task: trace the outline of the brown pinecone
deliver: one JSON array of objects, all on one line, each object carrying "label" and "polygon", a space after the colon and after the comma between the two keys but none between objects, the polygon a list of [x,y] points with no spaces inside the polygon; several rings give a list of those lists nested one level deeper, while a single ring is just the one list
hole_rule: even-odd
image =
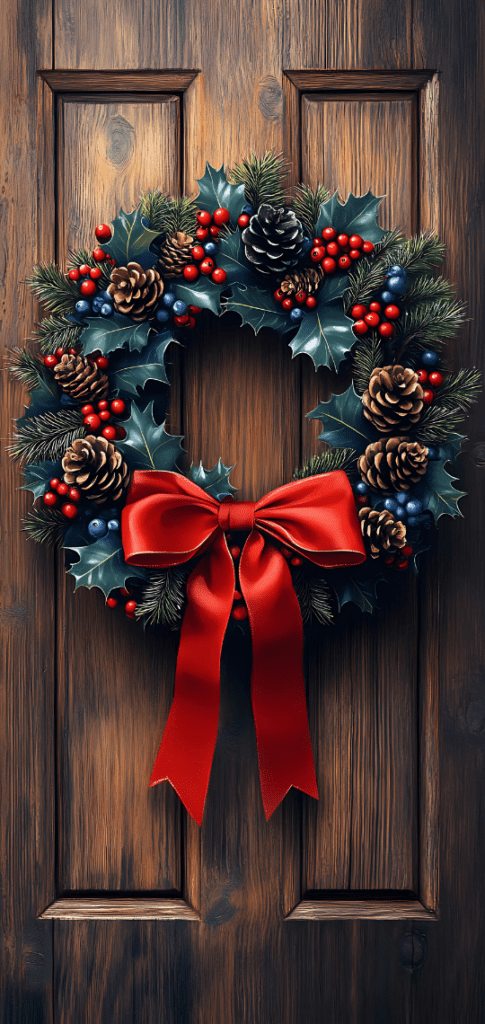
[{"label": "brown pinecone", "polygon": [[371,375],[368,388],[362,397],[364,415],[376,428],[381,434],[392,434],[405,432],[420,419],[423,406],[423,390],[419,382],[417,374],[411,369],[396,365],[375,369]]},{"label": "brown pinecone", "polygon": [[87,358],[80,355],[70,355],[65,353],[54,367],[55,380],[61,387],[63,391],[80,404],[105,399],[109,389],[108,378],[94,363],[90,363]]},{"label": "brown pinecone", "polygon": [[141,322],[151,318],[155,315],[158,302],[164,290],[164,284],[158,271],[153,269],[144,270],[137,262],[129,262],[126,267],[115,267],[111,274],[111,282],[107,290],[113,298],[115,309],[119,313],[129,316],[136,322]]},{"label": "brown pinecone", "polygon": [[370,507],[364,507],[359,510],[359,517],[363,538],[369,542],[371,558],[376,559],[383,551],[392,554],[406,545],[406,526],[400,521],[395,519],[393,514],[385,510],[379,511]]},{"label": "brown pinecone", "polygon": [[103,437],[89,436],[75,440],[62,459],[62,465],[64,472],[64,483],[78,487],[85,497],[101,504],[107,501],[116,502],[130,483],[129,470],[119,450],[110,442]]},{"label": "brown pinecone", "polygon": [[325,277],[325,273],[321,264],[314,267],[306,268],[293,274],[287,274],[280,285],[280,290],[289,297],[301,290],[305,291],[308,295],[315,294],[323,283]]},{"label": "brown pinecone", "polygon": [[193,261],[191,250],[194,243],[194,238],[182,231],[177,231],[173,236],[167,237],[160,251],[159,263],[164,277],[169,278],[174,278],[182,275],[185,266]]},{"label": "brown pinecone", "polygon": [[427,470],[428,460],[428,448],[405,437],[395,437],[387,439],[381,439],[368,445],[363,455],[358,458],[357,463],[363,480],[367,482],[373,489],[388,493],[395,491],[406,490],[413,484],[417,483]]}]

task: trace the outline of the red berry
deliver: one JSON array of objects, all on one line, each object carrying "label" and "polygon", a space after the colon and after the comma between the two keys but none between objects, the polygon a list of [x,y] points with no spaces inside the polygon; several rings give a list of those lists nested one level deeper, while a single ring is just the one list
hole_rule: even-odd
[{"label": "red berry", "polygon": [[58,500],[57,495],[54,493],[49,491],[44,494],[44,501],[45,505],[51,507],[56,505]]},{"label": "red berry", "polygon": [[212,226],[209,229],[209,231],[212,236],[212,237],[217,238],[220,232],[220,228],[214,225],[210,225]]},{"label": "red berry", "polygon": [[128,589],[124,587],[120,588],[120,592],[121,596],[125,597],[129,597],[134,592],[130,589]]},{"label": "red berry", "polygon": [[315,309],[317,306],[317,301],[315,297],[313,296],[309,296],[306,300],[305,304],[307,308],[311,309]]},{"label": "red berry", "polygon": [[395,332],[395,328],[391,323],[387,322],[383,322],[378,326],[378,331],[382,337],[389,338],[393,336]]},{"label": "red berry", "polygon": [[74,355],[76,355],[78,352],[79,351],[75,348],[69,348],[69,354]]},{"label": "red berry", "polygon": [[233,546],[229,548],[230,552],[230,553],[233,558],[233,559],[237,559],[240,555],[241,551],[240,547],[236,546]]},{"label": "red berry", "polygon": [[384,312],[386,317],[390,320],[397,319],[400,315],[400,309],[396,305],[392,304],[385,308]]},{"label": "red berry", "polygon": [[403,570],[407,568],[408,566],[408,560],[406,559],[399,559],[395,564],[395,568],[398,570]]},{"label": "red berry", "polygon": [[204,227],[208,227],[212,222],[212,218],[211,214],[207,211],[203,210],[199,210],[196,215],[198,224]]},{"label": "red berry", "polygon": [[365,506],[368,502],[368,498],[364,495],[357,495],[356,500],[356,504],[361,506]]},{"label": "red berry", "polygon": [[387,565],[392,565],[394,562],[394,555],[388,555],[384,557],[384,563]]},{"label": "red berry", "polygon": [[81,500],[82,495],[79,489],[75,487],[70,487],[68,491],[68,496],[72,502],[77,503]]},{"label": "red berry", "polygon": [[96,414],[90,414],[84,418],[84,426],[90,430],[95,431],[99,429],[101,425],[100,417]]},{"label": "red berry", "polygon": [[81,275],[80,274],[79,270],[76,268],[74,268],[69,271],[67,276],[70,280],[75,281],[79,280]]},{"label": "red berry", "polygon": [[113,441],[117,435],[116,428],[112,426],[106,426],[102,431],[102,436],[109,441]]},{"label": "red berry", "polygon": [[196,316],[200,313],[202,312],[202,308],[194,305],[189,305],[188,308],[189,314],[192,316]]},{"label": "red berry", "polygon": [[291,310],[293,307],[293,302],[291,298],[285,298],[282,303],[282,307],[286,310]]},{"label": "red berry", "polygon": [[423,392],[423,400],[426,404],[430,404],[433,402],[434,396],[433,391],[429,390],[430,389],[425,389]]},{"label": "red berry", "polygon": [[112,233],[110,227],[106,224],[101,224],[96,227],[95,231],[95,235],[98,240],[102,242],[110,240]]},{"label": "red berry", "polygon": [[60,361],[61,358],[65,353],[63,349],[59,347],[56,351],[57,352],[55,354]]},{"label": "red berry", "polygon": [[360,250],[356,249],[350,249],[349,254],[350,258],[354,260],[358,259],[361,255]]},{"label": "red berry", "polygon": [[226,271],[222,268],[215,268],[212,273],[211,278],[215,283],[219,285],[223,285],[226,281],[227,275]]},{"label": "red berry", "polygon": [[327,256],[332,257],[337,257],[340,253],[340,246],[335,242],[331,242],[327,245],[326,250]]},{"label": "red berry", "polygon": [[313,247],[320,247],[324,244],[322,238],[317,237],[313,239]]},{"label": "red berry", "polygon": [[231,613],[232,617],[237,620],[243,620],[248,616],[247,608],[243,605],[236,605],[233,609]]},{"label": "red berry", "polygon": [[380,313],[382,308],[380,303],[378,302],[371,302],[369,306],[369,311],[372,312]]},{"label": "red berry", "polygon": [[111,412],[108,410],[103,410],[99,412],[99,417],[101,421],[106,422],[110,420],[111,418]]},{"label": "red berry", "polygon": [[66,496],[68,494],[69,488],[67,484],[61,481],[58,485],[57,489],[57,493],[62,496]]},{"label": "red berry", "polygon": [[126,613],[126,617],[129,619],[133,620],[135,619],[135,615],[132,613],[130,613],[132,614]]},{"label": "red berry", "polygon": [[86,296],[93,295],[96,291],[96,286],[95,281],[89,279],[82,282],[81,287],[81,293]]},{"label": "red berry", "polygon": [[83,416],[86,417],[92,414],[94,414],[94,408],[92,405],[88,404],[88,405],[83,406],[81,410]]},{"label": "red berry", "polygon": [[134,600],[130,600],[126,602],[125,607],[125,611],[129,614],[133,614],[136,608],[136,603]]},{"label": "red berry", "polygon": [[106,410],[109,408],[109,404],[107,400],[101,400],[97,402],[98,406],[98,410]]},{"label": "red berry", "polygon": [[307,298],[307,293],[303,290],[301,290],[296,293],[295,298],[296,302],[300,305],[301,305],[305,303]]},{"label": "red berry", "polygon": [[443,378],[442,374],[437,371],[434,371],[429,374],[429,382],[431,386],[435,388],[440,387],[443,383]]},{"label": "red berry", "polygon": [[56,491],[60,483],[59,479],[57,478],[53,478],[49,481],[49,485],[52,491]]},{"label": "red berry", "polygon": [[321,262],[325,255],[325,249],[322,245],[311,249],[310,257],[313,262]]},{"label": "red berry", "polygon": [[234,601],[238,601],[242,600],[242,594],[236,589],[235,591],[234,589],[233,599]]},{"label": "red berry", "polygon": [[406,545],[402,549],[401,548],[399,553],[401,557],[408,558],[413,553],[413,549],[411,545]]},{"label": "red berry", "polygon": [[188,314],[185,314],[181,315],[175,315],[173,319],[174,320],[174,324],[178,326],[184,326],[189,323],[189,318]]},{"label": "red berry", "polygon": [[361,236],[356,234],[349,237],[348,243],[352,249],[358,249],[362,248],[363,244],[363,240]]},{"label": "red berry", "polygon": [[322,235],[323,239],[327,241],[332,241],[336,236],[336,232],[334,228],[331,227],[327,227],[323,230]]},{"label": "red berry", "polygon": [[285,559],[289,559],[290,558],[292,554],[291,550],[284,546],[280,549],[281,553]]},{"label": "red berry", "polygon": [[357,304],[352,308],[351,313],[351,317],[354,319],[361,319],[366,315],[368,311],[367,307],[362,304]]},{"label": "red berry", "polygon": [[348,246],[349,242],[348,236],[345,234],[341,234],[337,236],[337,241],[338,243],[341,247]]},{"label": "red berry", "polygon": [[420,384],[424,384],[428,379],[428,373],[425,369],[421,369],[416,372],[418,373],[417,374],[418,380]]},{"label": "red berry", "polygon": [[44,359],[44,364],[49,368],[53,368],[59,361],[58,357],[55,355],[47,355]]},{"label": "red berry", "polygon": [[274,298],[278,303],[282,303],[282,302],[284,298],[284,294],[280,288],[278,288],[274,293]]},{"label": "red berry", "polygon": [[371,327],[375,327],[379,324],[380,320],[378,313],[370,312],[364,318],[365,322]]},{"label": "red berry", "polygon": [[97,262],[101,262],[105,260],[106,256],[105,252],[100,248],[95,248],[92,252],[92,256]]},{"label": "red berry", "polygon": [[291,558],[291,564],[294,566],[299,566],[303,564],[303,559],[297,556]]},{"label": "red berry", "polygon": [[354,323],[353,328],[354,333],[358,335],[362,335],[366,334],[368,330],[368,326],[364,319],[360,319]]},{"label": "red berry", "polygon": [[100,356],[95,359],[95,362],[99,369],[104,370],[108,368],[109,362],[108,358],[104,356]]},{"label": "red berry", "polygon": [[364,241],[362,247],[362,248],[365,253],[369,253],[373,252],[374,248],[374,246],[372,242],[368,241]]},{"label": "red berry", "polygon": [[333,273],[336,269],[337,265],[334,259],[327,257],[322,261],[322,265],[325,272],[329,274]]},{"label": "red berry", "polygon": [[110,608],[114,608],[116,607],[118,602],[116,598],[112,597],[108,597],[106,603]]},{"label": "red berry", "polygon": [[121,426],[117,425],[116,428],[116,438],[120,440],[122,440],[126,438],[127,434],[126,429]]},{"label": "red berry", "polygon": [[61,510],[62,514],[67,518],[72,519],[76,517],[78,513],[78,510],[75,504],[71,503],[67,503],[61,506]]},{"label": "red berry", "polygon": [[125,412],[126,408],[125,402],[120,399],[114,399],[110,404],[110,408],[112,413],[117,416],[121,415]]},{"label": "red berry", "polygon": [[183,271],[183,275],[185,279],[189,281],[194,281],[198,279],[199,273],[198,269],[194,264],[189,264],[184,267]]},{"label": "red berry", "polygon": [[250,221],[249,215],[245,214],[241,214],[238,218],[238,225],[241,229],[246,228],[249,223],[249,219]]},{"label": "red berry", "polygon": [[195,326],[195,320],[193,317],[189,317],[188,322],[185,326],[187,330],[188,329],[193,329]]},{"label": "red berry", "polygon": [[347,270],[351,265],[351,259],[346,255],[341,255],[343,256],[339,257],[338,263],[340,268],[344,270]]},{"label": "red berry", "polygon": [[84,264],[80,265],[79,270],[80,275],[84,277],[89,276],[90,270],[91,269],[87,264]]},{"label": "red berry", "polygon": [[95,267],[90,270],[90,278],[93,280],[97,280],[102,277],[102,272],[100,268],[99,267]]},{"label": "red berry", "polygon": [[214,223],[219,226],[229,223],[230,219],[230,211],[226,208],[219,208],[214,211],[213,218]]},{"label": "red berry", "polygon": [[191,249],[191,253],[194,260],[198,261],[203,260],[205,256],[205,252],[202,246],[197,245]]},{"label": "red berry", "polygon": [[207,227],[199,227],[196,231],[196,238],[200,241],[205,241],[209,236],[209,231]]}]

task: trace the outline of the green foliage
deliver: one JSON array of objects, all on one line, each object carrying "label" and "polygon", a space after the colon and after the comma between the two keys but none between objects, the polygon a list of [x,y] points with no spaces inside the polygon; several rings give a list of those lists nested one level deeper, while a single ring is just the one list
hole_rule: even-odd
[{"label": "green foliage", "polygon": [[208,277],[201,277],[194,283],[186,282],[184,278],[178,279],[170,282],[170,290],[176,294],[177,299],[180,299],[188,305],[192,304],[204,308],[210,309],[216,316],[220,315],[221,308],[220,301],[220,295],[222,291],[227,285],[218,285]]},{"label": "green foliage", "polygon": [[218,171],[207,162],[204,176],[198,180],[199,192],[196,198],[197,208],[211,212],[218,208],[225,208],[229,210],[231,221],[235,224],[245,202],[243,185],[235,185],[227,180],[223,166]]},{"label": "green foliage", "polygon": [[251,151],[250,156],[230,170],[228,176],[233,183],[243,187],[245,201],[257,209],[262,203],[269,203],[278,206],[287,204],[285,184],[288,174],[288,170],[284,158],[270,151],[266,151],[263,157],[258,157]]},{"label": "green foliage", "polygon": [[83,352],[85,356],[98,352],[104,356],[125,346],[130,352],[134,351],[139,352],[147,345],[148,335],[151,328],[150,322],[135,323],[128,317],[118,313],[114,314],[108,318],[100,317],[86,317],[85,325],[82,336]]},{"label": "green foliage", "polygon": [[297,216],[304,226],[309,236],[311,237],[315,236],[317,223],[319,218],[322,204],[328,200],[330,196],[329,190],[323,185],[319,185],[315,192],[308,186],[301,184],[295,188],[296,195],[292,205]]},{"label": "green foliage", "polygon": [[[77,252],[71,251],[69,256],[68,265],[69,268],[78,268],[84,264],[92,268],[98,268],[101,272],[101,277],[97,279],[97,286],[105,290],[110,282],[110,275],[111,269],[109,265],[106,261],[96,261],[92,255],[92,252],[83,249]],[[82,297],[79,293],[80,299]]]},{"label": "green foliage", "polygon": [[52,315],[43,319],[41,323],[36,326],[36,332],[35,339],[40,345],[43,355],[54,354],[59,347],[66,349],[75,347],[79,342],[82,330],[82,325],[77,325],[70,322],[66,317],[58,315]]},{"label": "green foliage", "polygon": [[70,281],[60,269],[52,264],[41,264],[34,268],[33,275],[28,283],[34,293],[39,300],[51,313],[59,315],[71,314],[74,310],[76,303],[80,297],[79,291],[75,283]]},{"label": "green foliage", "polygon": [[316,235],[320,238],[325,227],[333,227],[338,234],[345,233],[349,235],[358,233],[366,240],[376,243],[380,241],[386,233],[377,223],[377,215],[378,207],[382,197],[374,197],[370,191],[363,196],[357,197],[350,193],[345,203],[340,203],[337,192],[326,202],[322,205],[320,215],[316,227]]},{"label": "green foliage", "polygon": [[142,593],[135,612],[136,617],[143,620],[146,625],[162,624],[172,630],[178,629],[181,623],[186,599],[186,582],[194,564],[183,564],[185,565],[171,567],[166,570],[155,573],[149,573],[149,580]]},{"label": "green foliage", "polygon": [[333,621],[331,593],[326,581],[312,565],[306,564],[292,572],[293,583],[299,604],[303,622],[307,623],[315,620],[322,625],[330,625]]},{"label": "green foliage", "polygon": [[110,386],[129,395],[137,396],[150,380],[169,384],[165,366],[165,352],[169,345],[176,342],[169,329],[155,336],[148,344],[141,353],[129,353],[124,350],[117,352],[110,361]]},{"label": "green foliage", "polygon": [[48,485],[50,480],[54,478],[62,479],[63,471],[60,461],[45,461],[24,466],[24,474],[25,483],[21,488],[32,492],[34,502],[45,493],[49,489]]},{"label": "green foliage", "polygon": [[129,565],[125,562],[121,540],[109,534],[107,536],[87,545],[69,547],[68,550],[75,552],[78,556],[78,561],[74,563],[68,571],[75,579],[75,591],[82,585],[88,588],[99,587],[107,598],[112,590],[125,587],[127,579],[136,579],[146,580],[148,575],[146,569],[137,566]]},{"label": "green foliage", "polygon": [[355,389],[358,395],[362,395],[367,389],[372,372],[377,367],[383,365],[383,348],[381,340],[375,335],[371,335],[361,339],[355,349],[353,354],[352,367],[352,376]]},{"label": "green foliage", "polygon": [[377,584],[388,578],[373,563],[369,558],[359,566],[329,570],[329,582],[335,593],[339,612],[346,603],[353,603],[364,613],[372,614],[374,608],[378,608],[377,589]]},{"label": "green foliage", "polygon": [[349,285],[344,297],[344,307],[347,314],[353,306],[359,303],[366,305],[372,300],[376,291],[383,289],[385,269],[395,263],[395,257],[402,239],[401,232],[397,229],[386,233],[382,239],[375,244],[372,256],[360,258],[353,266],[349,273]]},{"label": "green foliage", "polygon": [[287,313],[275,301],[271,293],[252,286],[246,286],[234,284],[231,290],[231,296],[225,300],[222,311],[233,311],[239,314],[243,324],[249,324],[257,335],[262,328],[268,327],[285,334],[294,327]]},{"label": "green foliage", "polygon": [[244,244],[241,237],[241,231],[237,230],[225,236],[219,243],[217,257],[217,266],[225,270],[227,277],[224,288],[228,289],[238,285],[255,287],[261,283],[261,276],[255,274],[250,263],[246,258]]},{"label": "green foliage", "polygon": [[140,410],[135,403],[131,403],[131,417],[123,424],[127,434],[126,439],[116,442],[122,452],[130,470],[146,469],[155,470],[176,471],[176,459],[185,452],[180,444],[182,437],[170,435],[165,430],[165,424],[157,425],[153,415],[153,401],[148,404],[144,411]]},{"label": "green foliage", "polygon": [[297,480],[306,478],[312,476],[331,472],[337,470],[342,470],[347,471],[355,458],[355,451],[350,448],[331,448],[309,459],[302,468],[296,469],[293,474],[293,479]]},{"label": "green foliage", "polygon": [[445,247],[433,233],[425,232],[411,239],[403,241],[394,254],[395,258],[394,262],[413,274],[421,273],[427,274],[431,272],[443,262]]},{"label": "green foliage", "polygon": [[452,517],[461,517],[462,513],[458,505],[459,498],[466,496],[466,492],[455,489],[453,484],[458,478],[447,471],[444,466],[455,459],[460,451],[462,439],[460,435],[453,435],[448,441],[442,452],[442,458],[429,462],[426,474],[421,481],[413,491],[413,495],[421,500],[425,508],[431,511],[436,521],[443,515],[448,515]]},{"label": "green foliage", "polygon": [[15,459],[20,459],[29,464],[47,460],[59,460],[75,439],[84,436],[83,418],[81,412],[76,409],[62,409],[58,412],[48,411],[36,416],[25,416],[16,421],[17,432],[9,449],[11,456]]},{"label": "green foliage", "polygon": [[112,224],[112,236],[109,242],[103,242],[103,250],[114,259],[117,266],[126,266],[128,262],[133,261],[141,265],[143,269],[147,269],[155,264],[157,257],[151,252],[150,247],[161,232],[145,227],[142,222],[141,208],[137,207],[132,213],[126,214],[121,208],[119,216],[115,218]]},{"label": "green foliage", "polygon": [[[324,282],[317,294],[317,307],[313,310],[306,310],[297,333],[290,343],[294,356],[304,353],[311,357],[317,370],[321,366],[326,366],[337,372],[342,362],[346,359],[356,340],[352,330],[353,321],[346,316],[343,309],[342,296],[345,290],[347,279],[346,274],[337,274],[324,278]],[[291,327],[292,321],[288,320]]]},{"label": "green foliage", "polygon": [[50,372],[39,359],[32,354],[28,349],[15,346],[11,352],[8,366],[13,376],[29,391],[38,387],[49,377],[51,376]]},{"label": "green foliage", "polygon": [[181,199],[169,200],[166,205],[161,221],[161,229],[164,234],[168,236],[173,236],[177,232],[185,232],[190,235],[194,236],[198,225],[197,220],[197,213],[198,207],[192,198],[182,197]]},{"label": "green foliage", "polygon": [[46,543],[51,546],[56,547],[61,546],[63,539],[67,523],[66,519],[58,509],[44,506],[39,508],[35,508],[29,512],[23,522],[24,529],[32,540],[38,543]]},{"label": "green foliage", "polygon": [[394,362],[399,363],[405,350],[410,354],[414,355],[424,351],[431,345],[435,348],[440,348],[446,341],[455,337],[459,328],[465,321],[465,308],[462,302],[446,299],[437,300],[412,307],[403,311],[399,320],[398,331],[393,344],[394,354]]},{"label": "green foliage", "polygon": [[424,302],[436,301],[441,299],[450,300],[454,298],[454,290],[452,286],[448,281],[441,277],[432,277],[423,274],[415,277],[405,295],[403,300],[407,307],[415,305]]},{"label": "green foliage", "polygon": [[362,403],[352,384],[342,395],[332,395],[330,401],[320,402],[316,409],[307,414],[308,418],[317,419],[322,422],[323,429],[319,439],[334,447],[352,447],[359,454],[363,453],[368,444],[378,438],[377,433],[363,415]]},{"label": "green foliage", "polygon": [[154,190],[149,190],[140,194],[140,208],[141,216],[147,218],[150,228],[154,231],[162,233],[165,214],[170,200],[170,196],[161,192],[158,188]]},{"label": "green foliage", "polygon": [[472,403],[476,401],[481,391],[481,373],[477,369],[461,369],[455,374],[451,374],[445,379],[436,396],[436,402],[426,408],[413,432],[413,436],[419,441],[426,444],[439,444],[446,441],[450,434],[454,433],[458,424],[464,420]]},{"label": "green foliage", "polygon": [[206,471],[203,466],[201,461],[198,467],[192,464],[187,474],[188,478],[205,490],[215,498],[222,493],[231,493],[236,491],[236,488],[230,483],[229,479],[230,473],[234,466],[226,467],[220,458],[211,471]]}]

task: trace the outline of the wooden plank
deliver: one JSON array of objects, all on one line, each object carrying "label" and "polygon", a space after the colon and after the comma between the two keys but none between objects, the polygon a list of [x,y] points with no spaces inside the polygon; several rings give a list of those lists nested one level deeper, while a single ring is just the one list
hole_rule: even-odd
[{"label": "wooden plank", "polygon": [[198,74],[198,70],[160,70],[154,71],[137,69],[133,71],[127,70],[96,71],[71,69],[65,70],[39,71],[39,74],[54,92],[119,92],[123,93],[136,92],[146,93],[181,92],[187,90]]},{"label": "wooden plank", "polygon": [[45,919],[72,920],[147,920],[200,920],[199,916],[183,899],[155,898],[116,898],[104,899],[96,897],[88,898],[59,898],[46,908],[39,917]]},{"label": "wooden plank", "polygon": [[335,920],[428,920],[436,920],[436,916],[417,899],[401,900],[381,900],[369,901],[357,899],[343,900],[333,899],[323,900],[319,899],[313,900],[304,899],[287,917],[286,921]]},{"label": "wooden plank", "polygon": [[[333,73],[338,70],[354,70],[361,73],[402,69],[406,71],[412,66],[411,54],[412,6],[409,0],[397,6],[391,6],[383,0],[356,0],[346,3],[340,3],[335,0],[325,0],[317,9],[311,0],[299,0],[296,11],[293,0],[285,0],[285,33],[284,68],[321,70]],[[318,17],[322,18],[320,30],[305,27],[315,25]]]},{"label": "wooden plank", "polygon": [[406,72],[383,70],[355,70],[347,69],[342,71],[330,70],[317,70],[312,68],[308,70],[285,69],[285,74],[288,78],[300,92],[328,90],[358,92],[380,90],[416,91],[424,87],[428,82],[433,73],[425,70],[411,70]]}]

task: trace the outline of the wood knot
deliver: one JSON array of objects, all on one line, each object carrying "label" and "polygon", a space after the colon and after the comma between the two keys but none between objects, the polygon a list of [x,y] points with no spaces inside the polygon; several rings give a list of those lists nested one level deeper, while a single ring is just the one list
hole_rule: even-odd
[{"label": "wood knot", "polygon": [[274,122],[278,122],[282,119],[283,113],[283,92],[280,84],[274,76],[268,75],[263,78],[258,86],[258,103],[259,109],[265,119]]},{"label": "wood knot", "polygon": [[402,938],[400,948],[400,960],[403,967],[407,970],[414,972],[421,969],[425,961],[427,953],[427,940],[424,934],[412,931],[405,934]]},{"label": "wood knot", "polygon": [[106,138],[106,159],[118,168],[125,167],[133,156],[135,137],[135,128],[121,114],[116,114],[108,117],[105,128]]}]

